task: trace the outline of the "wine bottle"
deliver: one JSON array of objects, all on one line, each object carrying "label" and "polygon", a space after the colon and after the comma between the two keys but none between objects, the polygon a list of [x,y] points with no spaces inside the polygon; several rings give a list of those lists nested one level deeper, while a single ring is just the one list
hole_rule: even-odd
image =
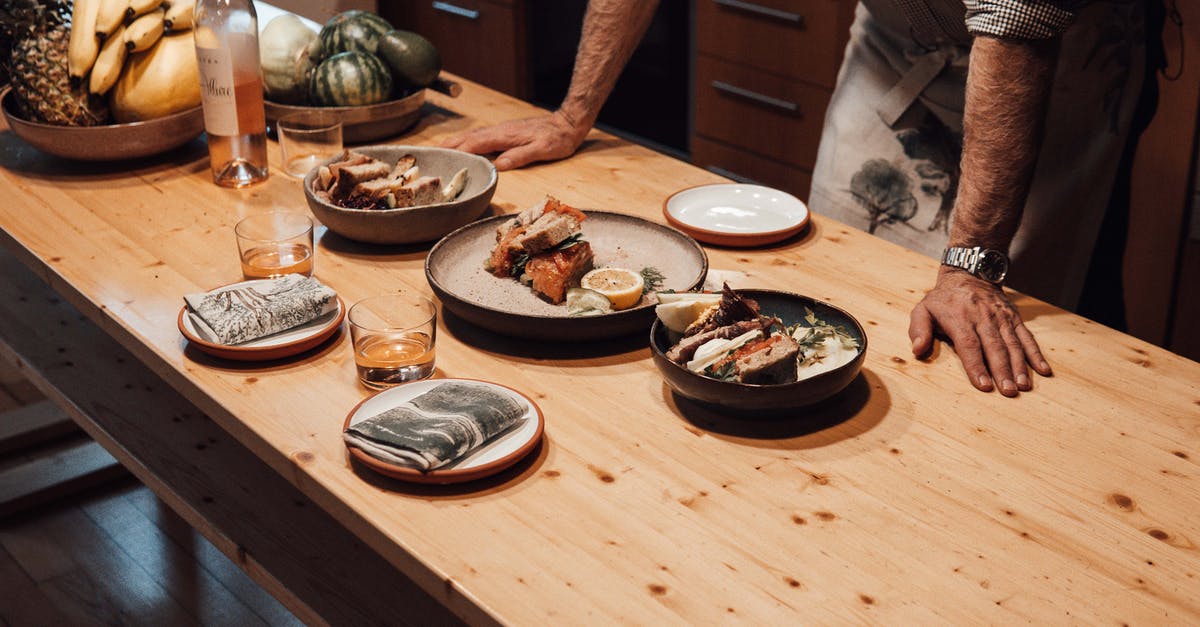
[{"label": "wine bottle", "polygon": [[202,103],[213,179],[217,185],[240,188],[266,180],[268,173],[265,114],[259,52],[257,18],[252,0],[196,0],[193,29],[201,84]]}]

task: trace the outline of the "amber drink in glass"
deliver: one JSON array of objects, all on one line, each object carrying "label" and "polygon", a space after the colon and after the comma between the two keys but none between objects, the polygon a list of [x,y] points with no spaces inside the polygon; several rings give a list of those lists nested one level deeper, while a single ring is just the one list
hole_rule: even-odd
[{"label": "amber drink in glass", "polygon": [[356,303],[348,313],[356,366],[360,382],[368,388],[382,389],[398,384],[427,378],[434,373],[437,310],[432,300],[418,294],[402,292],[368,298]]}]

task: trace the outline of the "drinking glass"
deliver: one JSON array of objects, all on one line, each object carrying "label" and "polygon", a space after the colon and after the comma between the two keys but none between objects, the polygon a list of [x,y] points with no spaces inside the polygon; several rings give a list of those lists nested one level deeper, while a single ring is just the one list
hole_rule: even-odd
[{"label": "drinking glass", "polygon": [[341,119],[336,113],[322,111],[308,111],[286,115],[276,121],[276,130],[282,154],[283,170],[290,176],[301,178],[320,163],[340,154],[343,148],[343,135]]},{"label": "drinking glass", "polygon": [[293,212],[278,211],[249,216],[238,222],[234,229],[238,245],[243,275],[247,279],[275,278],[283,275],[296,273],[311,276],[314,270],[313,222],[307,215]]},{"label": "drinking glass", "polygon": [[415,293],[402,292],[367,298],[359,301],[350,308],[348,315],[355,361],[359,380],[364,386],[374,389],[384,389],[393,385],[428,378],[434,372],[437,308],[429,298]]}]

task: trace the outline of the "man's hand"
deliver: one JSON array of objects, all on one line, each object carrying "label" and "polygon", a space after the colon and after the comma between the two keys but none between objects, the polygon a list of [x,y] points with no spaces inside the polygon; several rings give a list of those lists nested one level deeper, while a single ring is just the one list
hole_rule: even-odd
[{"label": "man's hand", "polygon": [[441,146],[478,154],[502,153],[493,161],[498,170],[510,170],[535,162],[562,159],[572,155],[582,142],[589,129],[575,124],[560,111],[546,115],[518,120],[510,120],[494,126],[480,128],[451,137],[443,142]]},{"label": "man's hand", "polygon": [[1026,328],[1016,308],[999,287],[962,271],[943,268],[934,287],[912,311],[909,332],[914,356],[927,356],[932,349],[935,329],[939,329],[949,338],[972,384],[981,391],[990,392],[997,384],[1002,395],[1011,397],[1032,387],[1027,364],[1043,376],[1051,376],[1052,372],[1031,332]]}]

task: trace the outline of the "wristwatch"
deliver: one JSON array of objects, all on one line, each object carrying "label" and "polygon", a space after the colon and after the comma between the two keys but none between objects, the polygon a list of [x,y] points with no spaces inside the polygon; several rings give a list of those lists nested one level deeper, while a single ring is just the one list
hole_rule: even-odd
[{"label": "wristwatch", "polygon": [[1005,253],[991,249],[986,249],[977,246],[972,248],[960,247],[950,247],[945,250],[941,260],[942,264],[963,269],[975,276],[997,285],[1002,284],[1007,274],[1009,267],[1009,258]]}]

